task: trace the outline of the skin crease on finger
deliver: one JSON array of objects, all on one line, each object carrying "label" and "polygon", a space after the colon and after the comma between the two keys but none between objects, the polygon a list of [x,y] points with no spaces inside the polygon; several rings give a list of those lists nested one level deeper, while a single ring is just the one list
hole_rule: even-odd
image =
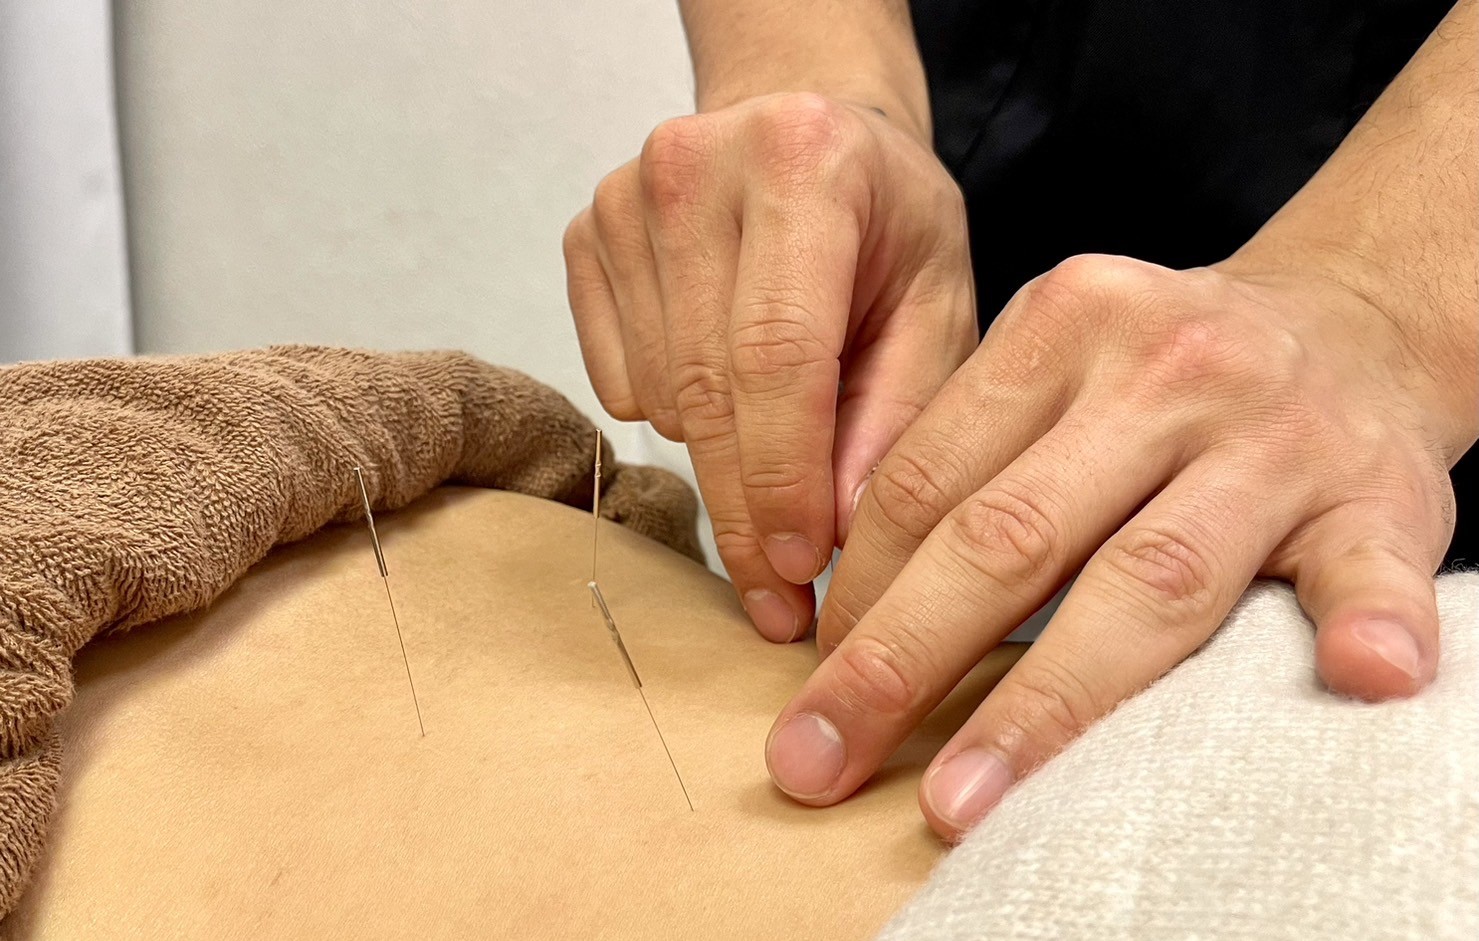
[{"label": "skin crease on finger", "polygon": [[[687,443],[725,567],[760,634],[778,643],[806,635],[815,610],[810,583],[830,562],[842,502],[836,483],[855,492],[863,472],[891,445],[974,346],[975,315],[961,194],[927,146],[866,105],[841,103],[811,94],[765,96],[663,123],[652,133],[638,158],[605,178],[566,242],[569,269],[583,273],[570,290],[584,355],[602,401],[632,408],[664,436]],[[589,288],[584,253],[596,256],[610,291]]]},{"label": "skin crease on finger", "polygon": [[[1187,455],[1207,455],[1232,467],[1257,467],[1267,479],[1304,482],[1281,492],[1299,497],[1303,523],[1262,530],[1269,562],[1249,568],[1239,584],[1223,585],[1220,606],[1201,620],[1209,633],[1255,571],[1310,582],[1305,605],[1320,624],[1319,647],[1362,661],[1349,691],[1366,699],[1408,694],[1430,678],[1438,656],[1429,577],[1449,533],[1440,513],[1448,487],[1439,464],[1412,459],[1426,447],[1422,417],[1391,402],[1388,382],[1372,375],[1363,350],[1387,328],[1346,329],[1333,344],[1320,322],[1297,333],[1268,334],[1267,305],[1334,310],[1347,320],[1364,315],[1361,307],[1322,288],[1241,284],[1236,291],[1218,285],[1226,276],[1207,271],[1180,273],[1119,259],[1083,259],[1059,274],[1048,296],[1054,305],[1079,305],[1082,322],[1134,322],[1134,328],[1085,348],[1100,352],[1079,395],[1127,403],[1150,424],[1162,424]],[[778,720],[770,745],[772,772],[805,788],[782,786],[805,803],[832,804],[862,782],[906,729],[875,725],[885,715],[856,707],[877,694],[873,688],[834,688],[840,675],[824,666]],[[938,808],[965,812],[973,801],[993,804],[1008,785],[1040,763],[1098,713],[1141,686],[1195,647],[1205,635],[1186,635],[1176,653],[1094,707],[1068,707],[1044,741],[1025,749],[1020,740],[1046,734],[1021,717],[1002,725],[1018,706],[992,702],[1011,691],[1010,677],[982,708],[998,717],[971,732],[986,739],[969,746],[946,746],[922,785],[926,815],[943,834],[957,838],[964,828]],[[916,602],[865,615],[843,646],[869,636],[872,651],[899,649],[890,617],[925,614]],[[1360,551],[1338,546],[1388,519],[1408,550],[1383,548],[1363,564]],[[1344,589],[1341,604],[1322,603],[1331,582],[1350,578],[1398,586],[1363,599]],[[1143,557],[1165,573],[1140,584],[1154,589],[1161,579],[1184,580],[1186,562],[1163,554]],[[942,695],[957,678],[953,672],[942,678],[906,677],[907,687]],[[1217,520],[1214,505],[1199,525],[1235,532],[1249,525],[1248,517]],[[892,665],[849,670],[854,677],[873,670],[892,677],[919,658],[906,656]],[[1393,552],[1405,553],[1408,563],[1377,577],[1369,566],[1387,567]],[[1059,617],[1039,645],[1076,629]],[[954,788],[954,800],[928,798],[933,787]],[[817,753],[813,761],[800,760],[791,740]],[[1354,414],[1387,415],[1385,422],[1352,422]],[[1049,674],[1064,680],[1073,672],[1056,666]],[[902,592],[908,569],[888,592]],[[1015,725],[1018,742],[999,738]],[[1244,298],[1249,291],[1261,295],[1255,305]]]},{"label": "skin crease on finger", "polygon": [[[1317,669],[1335,691],[1374,700],[1418,691],[1438,669],[1439,643],[1432,577],[1451,526],[1446,470],[1479,435],[1479,414],[1455,389],[1471,389],[1479,357],[1472,329],[1479,238],[1474,127],[1479,126],[1479,84],[1472,58],[1479,0],[1462,0],[1316,175],[1229,260],[1184,273],[1112,256],[1075,256],[1023,288],[955,379],[928,374],[927,393],[885,410],[851,368],[904,310],[903,286],[925,285],[919,323],[953,323],[970,280],[961,196],[930,152],[929,99],[904,5],[873,19],[795,0],[760,18],[742,4],[684,3],[704,113],[668,127],[734,185],[723,208],[747,239],[754,206],[784,207],[773,235],[749,245],[747,279],[699,320],[732,342],[735,311],[784,314],[737,331],[759,375],[714,357],[738,419],[699,477],[706,501],[742,475],[752,484],[715,513],[729,528],[723,559],[743,596],[760,589],[784,597],[837,529],[848,543],[831,592],[855,606],[841,644],[778,717],[765,749],[773,780],[800,801],[825,806],[854,792],[962,674],[1019,620],[1019,608],[1084,558],[1089,562],[1042,637],[937,757],[920,788],[927,820],[946,837],[958,837],[1015,785],[1115,705],[1176,665],[1211,633],[1251,579],[1260,574],[1291,580],[1316,629]],[[653,250],[659,295],[653,299],[646,268],[597,242],[612,299],[582,276],[581,345],[620,332],[624,367],[645,413],[665,423],[666,393],[652,373],[654,323],[690,325],[690,309],[661,283],[717,280],[695,268],[676,272]],[[1170,477],[1106,460],[1095,480],[1110,489],[1090,526],[1064,514],[1090,488],[1062,474],[1035,481],[999,477],[1079,407],[1129,418],[1127,434],[1159,447]],[[977,405],[1010,420],[980,436],[961,435],[951,416]],[[921,356],[901,355],[875,377],[878,389],[901,388],[920,371]],[[765,351],[806,352],[799,388],[777,373]],[[818,552],[766,555],[767,539],[796,533]],[[796,485],[809,471],[829,479],[776,502],[764,482]],[[878,465],[854,517],[842,472],[861,478]],[[766,273],[798,266],[816,276],[767,285]],[[1039,397],[1009,390],[1045,378],[1055,387]],[[935,494],[903,510],[879,499]],[[925,487],[896,487],[906,463]],[[853,271],[832,253],[845,232]],[[837,202],[850,206],[855,228],[842,227]],[[669,225],[694,210],[674,199]],[[822,87],[839,95],[769,92]],[[791,627],[809,622],[809,609],[796,608]],[[843,186],[864,179],[865,201]],[[770,433],[799,425],[816,436]],[[930,284],[922,272],[955,271]]]}]

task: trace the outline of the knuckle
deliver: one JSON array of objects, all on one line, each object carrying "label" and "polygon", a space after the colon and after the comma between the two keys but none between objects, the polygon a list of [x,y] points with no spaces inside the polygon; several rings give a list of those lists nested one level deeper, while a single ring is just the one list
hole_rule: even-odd
[{"label": "knuckle", "polygon": [[1107,567],[1138,597],[1160,607],[1203,609],[1213,601],[1215,590],[1211,568],[1204,554],[1193,546],[1190,540],[1169,530],[1154,528],[1139,528],[1105,547],[1104,561]]},{"label": "knuckle", "polygon": [[1332,558],[1346,564],[1368,564],[1389,565],[1393,563],[1410,569],[1427,570],[1429,560],[1421,557],[1421,550],[1414,551],[1421,537],[1417,532],[1400,533],[1401,538],[1364,534],[1358,535],[1341,545]]},{"label": "knuckle", "polygon": [[587,212],[583,211],[572,219],[564,231],[562,239],[562,251],[567,264],[572,259],[587,253],[589,249],[589,216]]},{"label": "knuckle", "polygon": [[947,543],[965,563],[995,581],[1007,585],[1035,584],[1053,573],[1058,555],[1058,531],[1042,497],[995,485],[965,501],[949,518]]},{"label": "knuckle", "polygon": [[967,228],[968,211],[963,191],[957,182],[946,173],[943,177],[935,198],[936,210],[936,217],[949,223],[943,229],[953,235],[963,235]]},{"label": "knuckle", "polygon": [[1263,440],[1278,461],[1294,460],[1318,451],[1334,429],[1329,409],[1312,390],[1312,374],[1305,345],[1282,329],[1264,330],[1211,313],[1171,311],[1150,321],[1138,354],[1138,366],[1126,380],[1127,397],[1137,407],[1164,410],[1168,403],[1198,403],[1214,401],[1223,406],[1215,413],[1220,426],[1236,429],[1241,443],[1249,447]]},{"label": "knuckle", "polygon": [[681,424],[672,403],[668,374],[659,366],[661,360],[654,356],[628,357],[629,367],[634,361],[637,366],[629,369],[632,379],[633,392],[641,406],[642,415],[657,433],[668,440],[679,442],[683,440]]},{"label": "knuckle", "polygon": [[1397,466],[1387,471],[1387,475],[1395,477],[1400,481],[1397,492],[1389,503],[1395,515],[1420,522],[1442,536],[1442,543],[1437,548],[1440,557],[1444,554],[1455,523],[1456,503],[1454,480],[1449,476],[1447,464],[1443,457],[1425,449],[1406,449],[1393,459]]},{"label": "knuckle", "polygon": [[819,641],[835,647],[854,629],[871,605],[871,599],[862,597],[852,581],[835,579],[823,599],[817,622],[817,634]]},{"label": "knuckle", "polygon": [[1104,255],[1077,255],[1069,258],[1023,285],[1013,297],[1000,319],[1003,328],[1033,347],[1039,347],[1057,356],[1060,347],[1113,325],[1107,321],[1123,316],[1123,308],[1135,302],[1136,296],[1151,290],[1152,280],[1147,266],[1131,259]]},{"label": "knuckle", "polygon": [[922,702],[926,678],[932,676],[921,656],[905,651],[923,649],[913,643],[888,642],[875,637],[855,635],[837,649],[828,662],[836,661],[832,672],[834,696],[853,714],[907,715]]},{"label": "knuckle", "polygon": [[953,342],[956,353],[957,365],[966,361],[978,347],[981,339],[978,330],[978,322],[974,314],[976,307],[974,296],[974,284],[970,285],[966,303],[959,305],[959,313],[955,315],[953,330]]},{"label": "knuckle", "polygon": [[600,385],[595,385],[595,391],[599,402],[609,415],[619,421],[640,421],[643,416],[642,410],[635,397],[630,394],[618,394],[604,388]]},{"label": "knuckle", "polygon": [[1020,664],[1011,674],[1010,695],[1000,721],[1005,731],[1004,737],[1016,743],[1036,743],[1028,752],[1039,752],[1043,760],[1075,738],[1095,720],[1098,711],[1092,691],[1074,672],[1046,661],[1027,668]]},{"label": "knuckle", "polygon": [[1049,303],[1069,303],[1080,306],[1096,299],[1127,296],[1144,290],[1148,287],[1150,267],[1141,262],[1118,256],[1094,254],[1081,254],[1064,260],[1028,284],[1034,295]]},{"label": "knuckle", "polygon": [[890,456],[874,475],[869,490],[884,521],[913,540],[922,542],[951,508],[951,503],[934,460],[916,456],[903,450]]},{"label": "knuckle", "polygon": [[823,96],[811,93],[779,95],[760,113],[757,131],[757,160],[762,169],[784,174],[810,174],[836,161],[843,148],[847,116],[843,107]]},{"label": "knuckle", "polygon": [[[760,391],[791,383],[800,371],[835,359],[830,348],[804,320],[810,315],[797,309],[794,301],[776,299],[766,302],[766,315],[736,326],[731,336],[730,358],[736,384],[748,391]],[[791,316],[776,316],[783,311]]]},{"label": "knuckle", "polygon": [[763,463],[742,464],[739,475],[741,486],[753,500],[758,496],[768,504],[791,504],[785,494],[798,494],[808,490],[812,477],[797,464],[768,461]]},{"label": "knuckle", "polygon": [[760,550],[754,533],[747,521],[726,517],[711,509],[713,535],[716,549],[727,565],[733,566],[739,563],[750,563]]},{"label": "knuckle", "polygon": [[670,441],[677,442],[684,442],[683,427],[676,411],[668,407],[658,407],[651,410],[648,416],[648,421],[659,435]]},{"label": "knuckle", "polygon": [[726,425],[733,421],[733,410],[732,403],[722,378],[707,364],[687,361],[676,366],[673,374],[674,402],[686,428],[708,429],[716,425]]},{"label": "knuckle", "polygon": [[623,391],[619,392],[604,382],[592,382],[592,387],[596,392],[596,399],[611,417],[619,422],[640,422],[642,418],[642,406],[631,392]]},{"label": "knuckle", "polygon": [[1245,342],[1231,335],[1217,323],[1203,317],[1190,317],[1167,324],[1152,346],[1150,352],[1151,369],[1147,371],[1158,386],[1205,388],[1209,383],[1218,382],[1250,364]]},{"label": "knuckle", "polygon": [[705,177],[714,144],[712,128],[700,114],[665,121],[657,126],[644,142],[639,162],[639,182],[648,202],[661,218],[683,210],[693,202]]},{"label": "knuckle", "polygon": [[592,221],[597,231],[602,233],[610,231],[611,227],[632,216],[635,202],[628,182],[621,170],[607,175],[597,185],[593,194],[590,211]]},{"label": "knuckle", "polygon": [[1029,283],[1016,293],[989,329],[1003,342],[1008,344],[1013,356],[997,359],[997,366],[1022,382],[1061,368],[1059,364],[1084,342],[1081,334],[1085,334],[1082,311],[1057,303],[1042,303]]},{"label": "knuckle", "polygon": [[1291,329],[1276,324],[1270,326],[1265,342],[1260,344],[1260,358],[1274,379],[1286,385],[1298,378],[1309,374],[1314,357],[1304,339]]}]

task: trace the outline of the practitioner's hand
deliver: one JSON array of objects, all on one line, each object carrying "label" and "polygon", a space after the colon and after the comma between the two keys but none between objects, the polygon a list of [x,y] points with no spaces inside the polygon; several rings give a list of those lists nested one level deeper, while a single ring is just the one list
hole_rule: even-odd
[{"label": "practitioner's hand", "polygon": [[798,639],[812,624],[814,602],[809,582],[826,567],[864,477],[976,344],[975,314],[962,197],[918,131],[875,110],[811,94],[778,94],[663,123],[651,134],[639,157],[602,180],[591,205],[570,224],[565,241],[570,297],[587,370],[604,407],[619,420],[648,419],[663,436],[687,443],[724,564],[760,633],[778,643]]},{"label": "practitioner's hand", "polygon": [[767,748],[775,782],[800,801],[822,805],[839,801],[860,786],[978,661],[1083,567],[1048,629],[933,762],[920,787],[928,822],[944,836],[956,838],[990,809],[1009,786],[1058,752],[1083,729],[1193,652],[1213,632],[1255,575],[1289,579],[1315,625],[1318,673],[1333,690],[1370,700],[1414,694],[1433,678],[1440,653],[1432,577],[1452,533],[1454,499],[1445,470],[1475,438],[1473,339],[1431,328],[1419,341],[1363,295],[1324,277],[1295,277],[1238,263],[1182,273],[1119,257],[1080,256],[1028,284],[1014,297],[978,349],[881,463],[866,489],[817,628],[824,661],[778,719]]}]

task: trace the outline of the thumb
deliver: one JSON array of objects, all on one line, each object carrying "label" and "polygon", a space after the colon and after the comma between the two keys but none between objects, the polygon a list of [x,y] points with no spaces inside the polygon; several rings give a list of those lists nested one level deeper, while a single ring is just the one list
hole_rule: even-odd
[{"label": "thumb", "polygon": [[1320,678],[1333,691],[1371,702],[1414,695],[1435,677],[1439,658],[1439,626],[1433,577],[1442,553],[1428,544],[1411,517],[1404,518],[1395,507],[1384,507],[1373,513],[1370,505],[1350,505],[1316,523],[1307,552],[1297,565],[1296,588],[1302,607],[1316,623],[1316,665]]}]

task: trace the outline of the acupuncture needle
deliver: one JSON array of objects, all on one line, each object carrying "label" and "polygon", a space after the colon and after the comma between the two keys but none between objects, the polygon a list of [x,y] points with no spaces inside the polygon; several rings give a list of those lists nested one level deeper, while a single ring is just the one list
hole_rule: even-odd
[{"label": "acupuncture needle", "polygon": [[593,523],[592,540],[592,577],[588,583],[593,605],[599,608],[602,618],[641,699],[682,791],[690,810],[694,810],[691,798],[645,693],[644,687],[597,580],[600,487],[602,474],[602,432],[598,429],[596,435],[596,445],[594,465]]},{"label": "acupuncture needle", "polygon": [[[597,578],[598,550],[602,472],[603,468],[602,457],[603,431],[597,428],[594,458],[593,491],[593,517],[591,565],[591,585],[595,586]],[[593,596],[593,607],[597,599]]]},{"label": "acupuncture needle", "polygon": [[637,689],[642,690],[641,681],[597,582],[599,541],[601,488],[603,469],[602,457],[603,431],[598,428],[596,432],[593,468],[591,578],[588,585],[592,595],[592,607],[599,607],[608,630]]},{"label": "acupuncture needle", "polygon": [[421,736],[425,736],[424,724],[417,696],[395,604],[388,577],[388,571],[381,543],[379,539],[362,470],[357,466],[352,469],[361,494],[363,510],[370,534],[379,572],[384,585],[412,696]]},{"label": "acupuncture needle", "polygon": [[643,685],[625,645],[605,599],[597,582],[593,580],[588,583],[595,604],[599,607],[606,626],[621,656],[635,687],[641,692]]},{"label": "acupuncture needle", "polygon": [[592,580],[588,585],[594,601],[599,608],[607,628],[626,666],[630,676],[637,690],[682,791],[691,812],[695,809],[675,760],[656,719],[645,693],[643,685],[625,645],[605,599],[597,582]]}]

